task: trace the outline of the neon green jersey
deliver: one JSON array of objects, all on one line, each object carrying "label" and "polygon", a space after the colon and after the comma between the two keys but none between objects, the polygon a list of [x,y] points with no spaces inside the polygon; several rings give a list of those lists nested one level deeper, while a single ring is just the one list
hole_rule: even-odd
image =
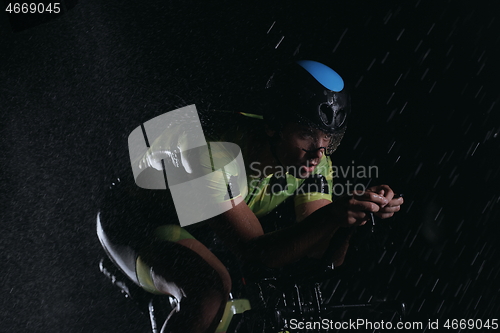
[{"label": "neon green jersey", "polygon": [[[225,175],[217,174],[212,176],[210,184],[213,195],[218,197],[217,202],[235,200],[242,197],[255,215],[259,218],[267,215],[287,199],[293,196],[295,206],[308,202],[324,199],[332,201],[333,174],[331,161],[329,156],[324,155],[308,179],[297,178],[288,173],[278,177],[272,174],[261,178],[251,177],[251,161],[247,159],[249,147],[251,140],[247,137],[238,133],[234,133],[228,137],[223,138],[227,140],[210,140],[207,144],[209,148],[198,158],[209,173],[212,160],[223,161]],[[227,141],[237,144],[242,150],[247,176],[243,177],[240,167],[234,160],[234,153],[224,148],[220,141]],[[231,199],[228,195],[228,187],[233,195]]]}]

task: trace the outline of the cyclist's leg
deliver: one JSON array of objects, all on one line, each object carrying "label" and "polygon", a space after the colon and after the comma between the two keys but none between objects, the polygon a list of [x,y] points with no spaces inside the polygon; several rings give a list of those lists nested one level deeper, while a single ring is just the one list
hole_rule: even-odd
[{"label": "cyclist's leg", "polygon": [[140,252],[140,259],[152,270],[151,279],[156,289],[164,294],[172,294],[178,287],[182,292],[182,296],[179,311],[170,318],[162,331],[171,333],[178,332],[214,332],[222,316],[231,286],[229,275],[222,263],[202,244],[194,239],[184,239],[175,243],[163,241],[155,242]]},{"label": "cyclist's leg", "polygon": [[104,230],[102,226],[100,212],[97,216],[97,232],[98,238],[103,248],[108,256],[119,269],[131,280],[135,283],[139,285],[135,271],[136,260],[137,256],[137,252],[131,247],[127,245],[114,242],[110,239]]},{"label": "cyclist's leg", "polygon": [[115,181],[114,185],[108,193],[103,210],[98,219],[98,233],[101,243],[112,260],[132,281],[146,290],[155,292],[155,286],[148,286],[139,281],[137,268],[138,258],[142,258],[164,282],[160,287],[163,293],[176,297],[180,303],[180,311],[170,319],[165,332],[214,332],[223,312],[230,288],[230,277],[223,264],[202,244],[178,226],[171,225],[166,229],[180,232],[172,238],[172,233],[157,234],[159,229],[164,228],[165,220],[173,216],[165,206],[168,196],[166,192],[147,191]]}]

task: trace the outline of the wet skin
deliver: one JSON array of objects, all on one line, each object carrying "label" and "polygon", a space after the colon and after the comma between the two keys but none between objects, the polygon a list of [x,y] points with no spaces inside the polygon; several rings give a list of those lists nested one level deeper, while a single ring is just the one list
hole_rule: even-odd
[{"label": "wet skin", "polygon": [[[304,179],[309,177],[319,163],[325,152],[325,149],[317,149],[320,147],[328,147],[331,139],[331,135],[323,132],[323,131],[296,123],[289,123],[284,126],[282,131],[278,133],[279,139],[276,143],[276,157],[282,165],[286,167],[288,172],[295,177]],[[272,130],[266,130],[267,134],[272,137],[277,133]]]}]

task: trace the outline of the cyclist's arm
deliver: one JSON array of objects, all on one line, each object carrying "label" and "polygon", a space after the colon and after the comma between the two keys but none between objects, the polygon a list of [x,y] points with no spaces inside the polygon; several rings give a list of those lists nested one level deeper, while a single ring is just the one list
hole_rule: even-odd
[{"label": "cyclist's arm", "polygon": [[[334,265],[336,267],[340,266],[344,261],[349,245],[349,241],[352,234],[352,230],[345,230],[341,231],[337,229],[331,233],[326,241],[319,242],[314,246],[309,256],[316,258],[321,258],[324,256],[330,245],[332,236],[337,233],[342,232],[336,240],[336,244],[332,244],[336,249],[331,255],[331,261]],[[295,207],[297,219],[297,221],[301,221],[318,209],[331,203],[331,200],[321,199],[301,204]]]},{"label": "cyclist's arm", "polygon": [[377,212],[380,204],[386,204],[386,199],[374,193],[368,193],[363,196],[341,200],[323,206],[313,211],[301,221],[292,226],[265,235],[259,221],[247,205],[243,202],[211,220],[211,225],[222,240],[244,259],[250,261],[259,262],[269,267],[279,267],[293,262],[310,254],[318,243],[328,241],[337,229],[344,226],[353,226],[363,224],[368,218],[367,212]]},{"label": "cyclist's arm", "polygon": [[222,240],[245,260],[259,262],[269,267],[279,267],[295,261],[306,255],[318,243],[328,239],[338,226],[327,218],[331,214],[328,205],[317,210],[302,221],[290,227],[272,233],[264,234],[263,230],[258,219],[246,204],[242,203],[211,220],[211,225]]}]

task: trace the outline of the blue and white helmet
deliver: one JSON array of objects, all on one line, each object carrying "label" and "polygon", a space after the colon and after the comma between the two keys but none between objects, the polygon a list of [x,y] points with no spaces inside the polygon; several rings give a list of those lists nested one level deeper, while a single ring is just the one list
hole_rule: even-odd
[{"label": "blue and white helmet", "polygon": [[300,122],[304,122],[327,133],[337,133],[345,130],[350,109],[350,98],[345,88],[343,79],[331,68],[319,62],[308,60],[300,60],[274,73],[267,83],[268,96],[270,104],[264,113],[264,119],[271,123],[279,123],[292,119]]}]

